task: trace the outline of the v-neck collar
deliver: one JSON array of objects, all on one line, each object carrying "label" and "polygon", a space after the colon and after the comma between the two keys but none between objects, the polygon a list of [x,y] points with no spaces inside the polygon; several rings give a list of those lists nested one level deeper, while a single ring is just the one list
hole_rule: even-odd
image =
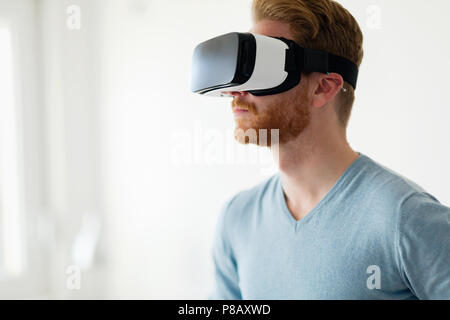
[{"label": "v-neck collar", "polygon": [[360,152],[358,152],[359,156],[344,172],[338,180],[323,198],[319,202],[305,217],[300,220],[296,220],[288,208],[285,197],[280,174],[277,174],[277,184],[276,188],[279,205],[282,209],[284,217],[288,219],[288,221],[297,233],[301,225],[305,224],[315,216],[315,213],[319,211],[328,201],[332,199],[335,193],[340,189],[342,185],[352,173],[355,170],[359,167],[359,163],[366,159],[366,156]]}]

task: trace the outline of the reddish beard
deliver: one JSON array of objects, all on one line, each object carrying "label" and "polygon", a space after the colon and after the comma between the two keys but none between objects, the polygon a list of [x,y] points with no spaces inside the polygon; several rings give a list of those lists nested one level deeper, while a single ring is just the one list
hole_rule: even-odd
[{"label": "reddish beard", "polygon": [[[250,115],[236,119],[235,139],[240,143],[245,144],[256,144],[260,146],[270,146],[274,143],[284,144],[298,137],[309,125],[311,118],[308,108],[308,102],[306,93],[302,93],[295,95],[291,95],[277,102],[272,103],[262,110],[258,110],[255,104],[243,101],[240,97],[233,99],[232,103],[232,107],[237,107],[249,111]],[[277,128],[279,137],[275,137],[274,142],[272,135]]]}]

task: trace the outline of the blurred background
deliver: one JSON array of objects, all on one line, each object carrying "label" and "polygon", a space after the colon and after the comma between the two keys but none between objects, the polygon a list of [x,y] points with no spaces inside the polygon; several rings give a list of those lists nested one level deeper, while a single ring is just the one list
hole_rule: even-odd
[{"label": "blurred background", "polygon": [[[230,31],[248,31],[251,27],[250,0],[173,0],[0,0],[0,298],[7,299],[206,299],[212,287],[211,243],[217,216],[222,204],[238,191],[255,185],[276,172],[270,157],[264,150],[237,145],[233,138],[233,119],[229,100],[203,97],[189,92],[189,69],[193,49],[199,42]],[[352,147],[416,182],[448,206],[450,202],[450,176],[448,75],[450,71],[449,1],[443,0],[349,0],[341,2],[358,20],[365,36],[365,57],[361,68],[356,100],[347,135]]]}]

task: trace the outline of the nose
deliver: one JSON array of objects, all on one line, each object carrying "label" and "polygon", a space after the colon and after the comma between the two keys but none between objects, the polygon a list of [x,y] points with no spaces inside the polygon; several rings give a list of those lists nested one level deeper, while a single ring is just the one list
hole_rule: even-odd
[{"label": "nose", "polygon": [[249,93],[245,91],[232,91],[234,92],[229,92],[230,95],[234,97],[238,97],[247,95]]}]

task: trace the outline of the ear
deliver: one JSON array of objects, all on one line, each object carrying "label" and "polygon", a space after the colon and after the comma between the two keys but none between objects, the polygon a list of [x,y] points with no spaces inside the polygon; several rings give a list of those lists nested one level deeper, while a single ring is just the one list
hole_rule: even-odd
[{"label": "ear", "polygon": [[323,74],[321,73],[316,73],[316,77],[314,77],[314,81],[315,85],[313,93],[312,103],[313,107],[320,108],[333,99],[342,88],[344,83],[342,76],[336,73]]}]

